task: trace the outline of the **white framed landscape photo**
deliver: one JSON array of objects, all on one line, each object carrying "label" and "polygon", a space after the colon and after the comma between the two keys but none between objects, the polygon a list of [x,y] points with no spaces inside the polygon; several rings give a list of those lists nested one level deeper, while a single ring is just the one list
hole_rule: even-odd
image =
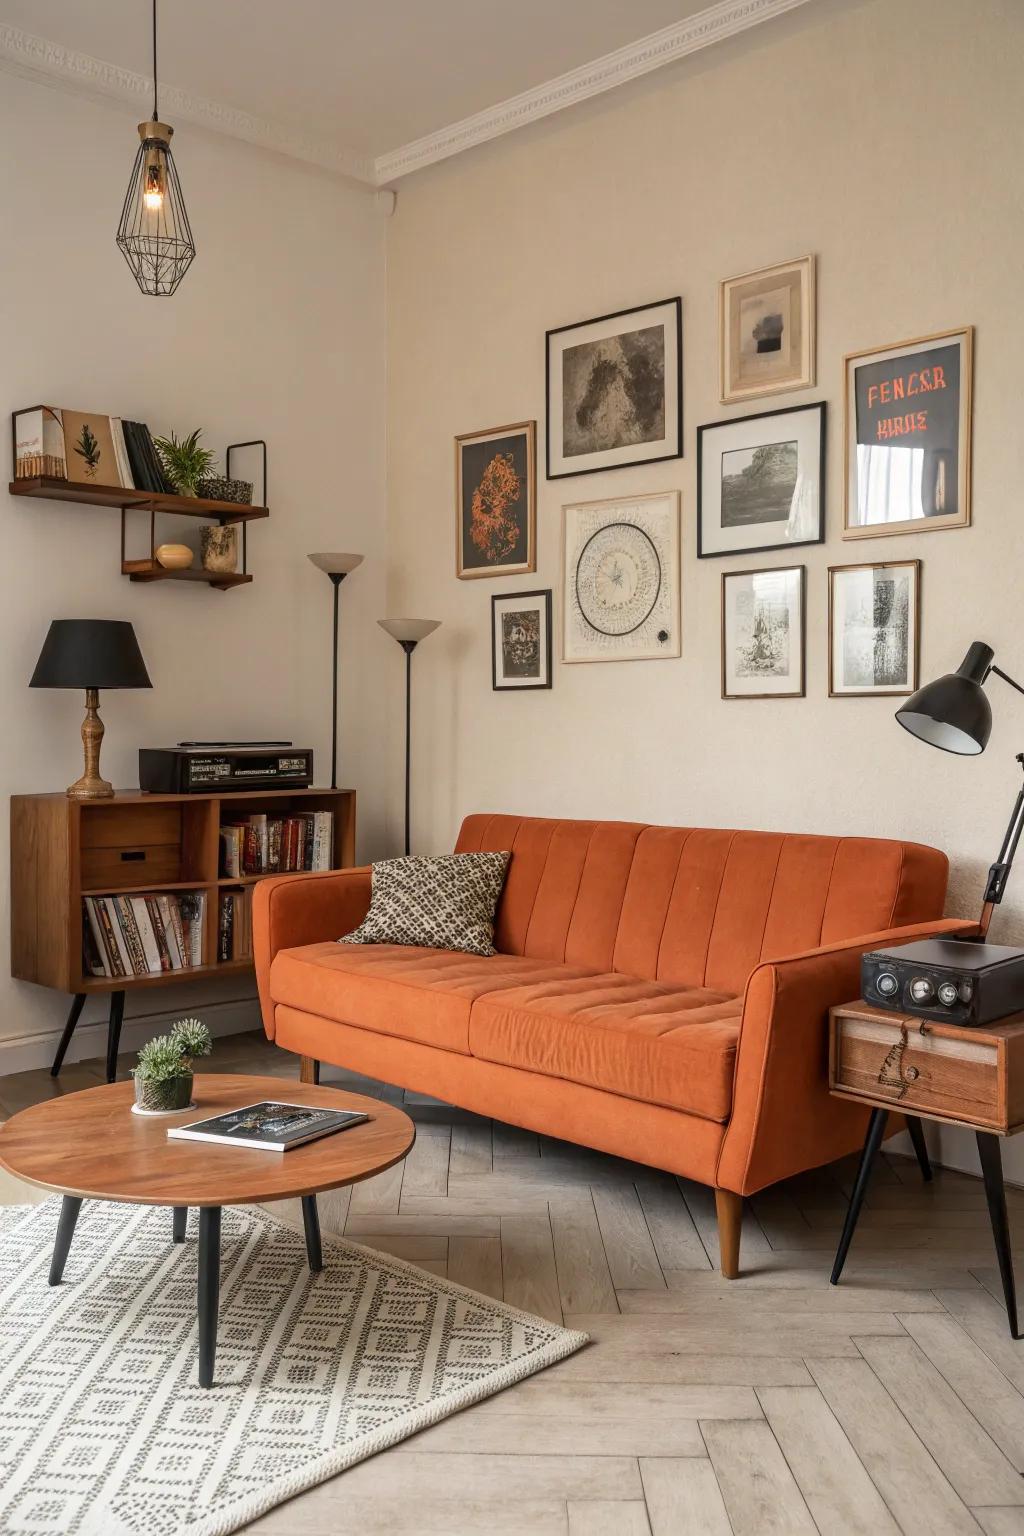
[{"label": "white framed landscape photo", "polygon": [[681,299],[677,297],[550,330],[546,334],[547,479],[554,479],[682,456],[682,334]]},{"label": "white framed landscape photo", "polygon": [[755,553],[823,542],[825,533],[825,401],[702,425],[697,431],[697,558]]},{"label": "white framed landscape photo", "polygon": [[678,490],[631,497],[571,504],[563,507],[562,604],[563,643],[562,652],[564,662],[668,659],[681,655],[679,536],[680,498]]},{"label": "white framed landscape photo", "polygon": [[492,595],[492,687],[495,692],[550,688],[552,684],[552,647],[551,630],[552,592],[548,590]]},{"label": "white framed landscape photo", "polygon": [[720,397],[724,404],[779,392],[812,387],[815,382],[815,257],[809,256],[725,280],[719,285]]},{"label": "white framed landscape photo", "polygon": [[831,697],[908,695],[917,690],[919,665],[921,561],[911,561],[829,567],[829,693]]},{"label": "white framed landscape photo", "polygon": [[805,695],[805,566],[722,573],[722,699],[801,697]]}]

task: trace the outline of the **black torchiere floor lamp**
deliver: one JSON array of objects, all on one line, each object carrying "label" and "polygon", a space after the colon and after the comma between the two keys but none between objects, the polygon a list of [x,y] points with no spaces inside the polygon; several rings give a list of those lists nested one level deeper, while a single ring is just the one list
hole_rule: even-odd
[{"label": "black torchiere floor lamp", "polygon": [[[994,664],[994,650],[984,642],[974,641],[958,669],[923,686],[896,711],[896,718],[907,731],[929,744],[958,755],[978,755],[985,750],[991,732],[992,718],[991,706],[983,685],[992,672],[1023,694],[1024,687]],[[1024,825],[1024,787],[1020,789],[997,859],[990,867],[979,924],[979,939],[985,941],[996,904],[1001,902]],[[1019,753],[1016,760],[1024,767],[1024,753]]]},{"label": "black torchiere floor lamp", "polygon": [[410,853],[410,819],[411,727],[411,668],[412,654],[419,642],[439,627],[440,621],[425,619],[379,619],[377,623],[403,647],[406,659],[405,764],[405,816],[404,851],[407,857]]},{"label": "black torchiere floor lamp", "polygon": [[308,559],[318,568],[328,575],[333,585],[333,638],[332,661],[332,726],[331,789],[337,789],[338,703],[339,596],[341,581],[362,563],[364,555],[352,553],[318,553],[309,553]]}]

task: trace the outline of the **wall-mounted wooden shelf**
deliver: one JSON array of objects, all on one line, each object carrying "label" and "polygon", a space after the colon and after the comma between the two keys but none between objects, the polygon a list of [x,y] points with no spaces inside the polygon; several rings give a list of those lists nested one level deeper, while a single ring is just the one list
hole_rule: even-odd
[{"label": "wall-mounted wooden shelf", "polygon": [[225,573],[207,570],[201,567],[192,567],[185,569],[168,569],[151,560],[122,560],[122,574],[127,574],[132,581],[146,583],[165,580],[180,580],[205,583],[218,590],[229,590],[234,587],[251,583],[253,579],[252,574],[244,572]]},{"label": "wall-mounted wooden shelf", "polygon": [[116,487],[83,484],[49,477],[13,480],[8,484],[11,495],[123,509],[136,508],[214,520],[223,523],[240,523],[269,517],[269,507],[241,503],[225,502]]}]

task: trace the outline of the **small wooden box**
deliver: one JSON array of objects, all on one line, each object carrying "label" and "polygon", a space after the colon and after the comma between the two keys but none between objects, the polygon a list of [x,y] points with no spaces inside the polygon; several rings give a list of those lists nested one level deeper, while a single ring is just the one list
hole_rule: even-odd
[{"label": "small wooden box", "polygon": [[999,1134],[1010,1134],[1024,1127],[1024,1015],[1018,1014],[998,1024],[979,1029],[960,1028],[878,1009],[860,1001],[830,1010],[830,1090],[836,1095],[875,1106],[883,1105],[948,1123],[966,1124]]}]

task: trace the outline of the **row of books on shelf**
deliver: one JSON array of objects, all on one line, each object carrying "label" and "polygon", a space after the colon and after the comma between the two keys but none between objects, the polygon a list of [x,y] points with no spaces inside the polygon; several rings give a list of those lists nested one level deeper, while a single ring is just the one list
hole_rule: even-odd
[{"label": "row of books on shelf", "polygon": [[149,428],[144,424],[106,415],[45,406],[15,413],[15,479],[52,477],[78,484],[142,490],[173,495],[175,488],[167,476]]},{"label": "row of books on shelf", "polygon": [[254,814],[243,820],[223,824],[220,829],[222,875],[227,878],[273,873],[329,870],[332,866],[334,827],[334,813],[330,811],[301,812],[281,819],[264,813]]},{"label": "row of books on shelf", "polygon": [[242,890],[221,892],[219,903],[218,924],[218,961],[248,960],[253,958],[252,912],[254,888],[249,887]]},{"label": "row of books on shelf", "polygon": [[114,978],[149,975],[192,968],[203,964],[203,926],[206,898],[204,891],[175,894],[164,893],[83,897],[83,939],[85,968],[91,975]]}]

